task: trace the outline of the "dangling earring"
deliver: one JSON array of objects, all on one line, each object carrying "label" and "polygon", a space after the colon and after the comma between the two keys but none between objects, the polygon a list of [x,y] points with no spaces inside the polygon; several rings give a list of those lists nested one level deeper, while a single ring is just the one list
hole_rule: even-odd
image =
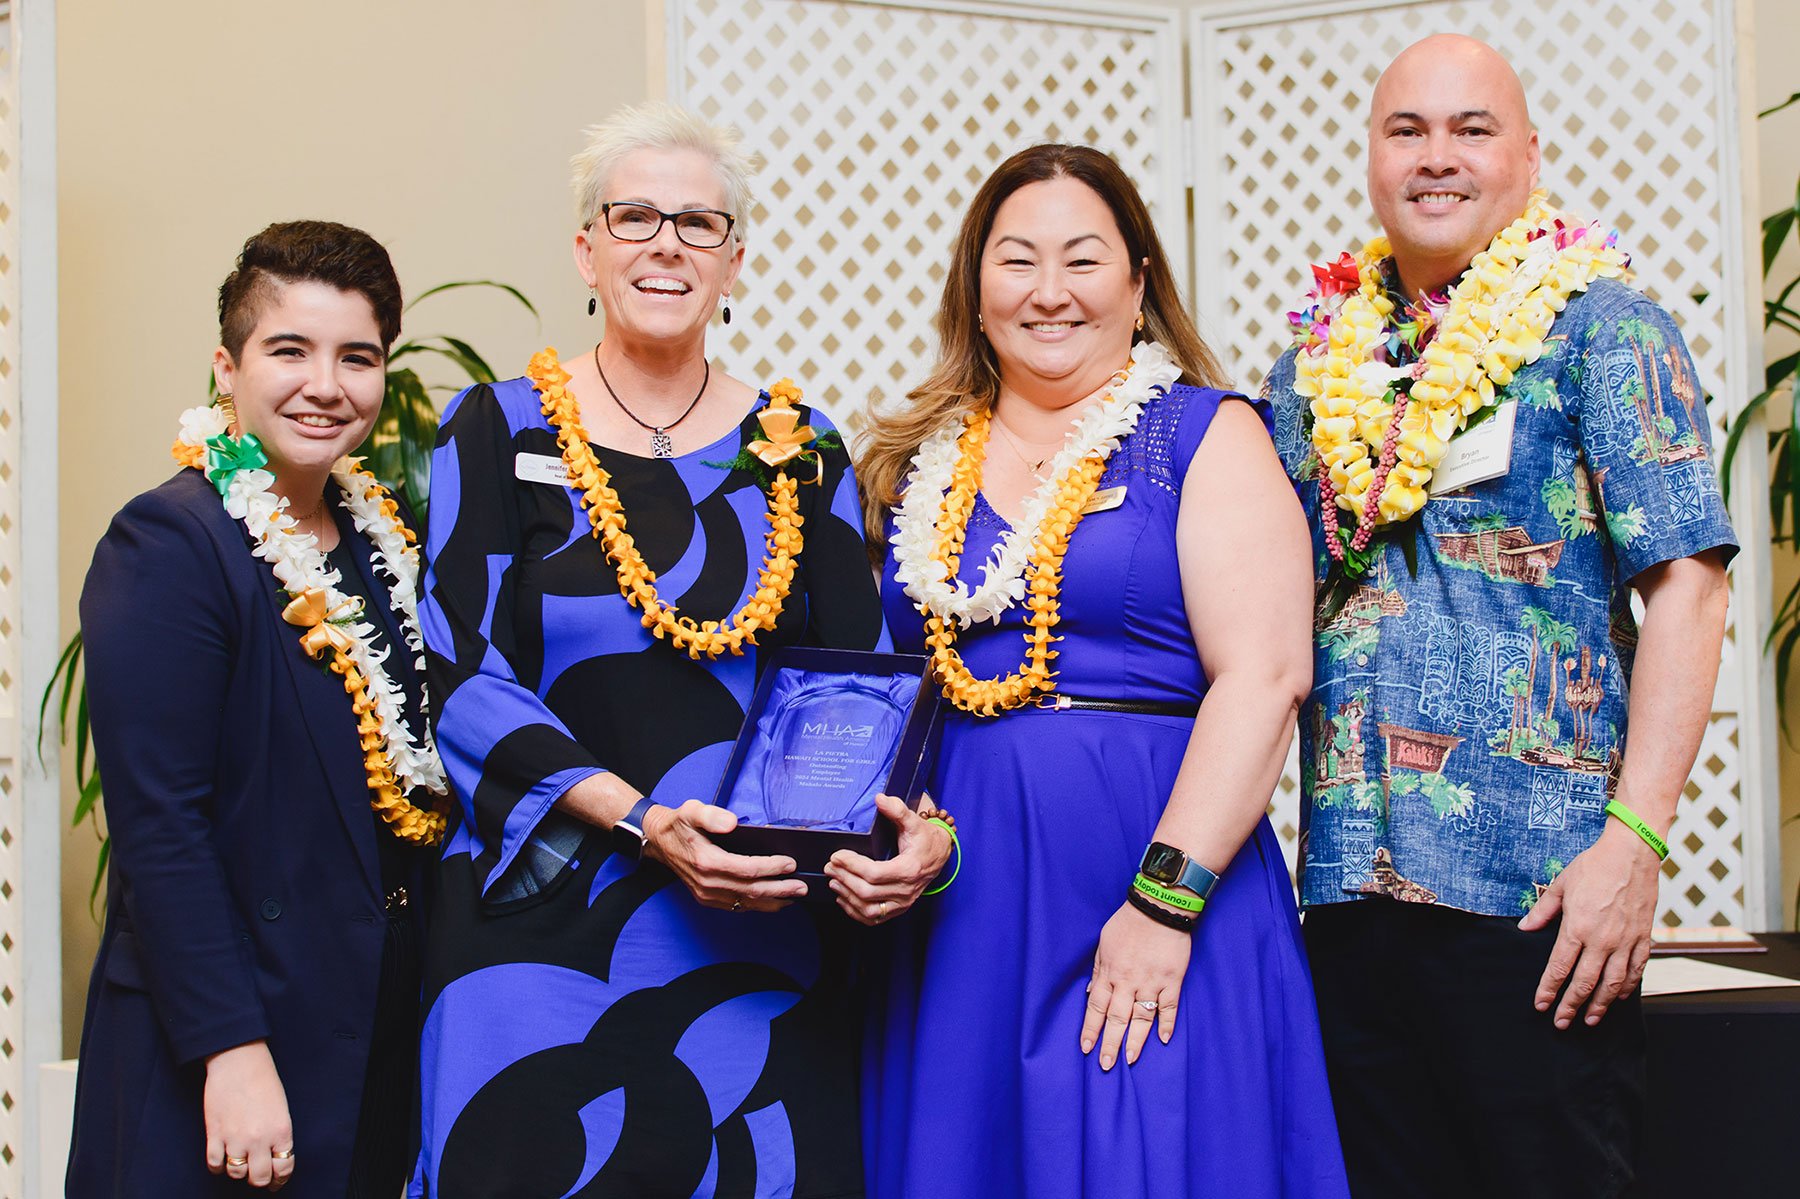
[{"label": "dangling earring", "polygon": [[985,328],[983,315],[978,312],[977,316],[978,332],[979,333],[985,334]]},{"label": "dangling earring", "polygon": [[587,304],[587,314],[591,317],[595,315],[597,308],[597,293],[594,288],[590,288],[590,298]]},{"label": "dangling earring", "polygon": [[224,413],[226,420],[226,426],[228,431],[237,424],[238,419],[233,400],[233,395],[229,391],[221,394],[217,397],[217,405]]},{"label": "dangling earring", "polygon": [[1145,327],[1145,321],[1143,313],[1140,309],[1137,313],[1135,321],[1135,331],[1142,332]]},{"label": "dangling earring", "polygon": [[725,325],[729,325],[732,319],[728,293],[721,296],[722,320]]}]

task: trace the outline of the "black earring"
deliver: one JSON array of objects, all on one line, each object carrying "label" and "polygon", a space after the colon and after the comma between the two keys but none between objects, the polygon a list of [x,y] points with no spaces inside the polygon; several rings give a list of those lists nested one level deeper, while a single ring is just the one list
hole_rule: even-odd
[{"label": "black earring", "polygon": [[597,296],[591,294],[587,305],[587,314],[591,317],[596,314],[597,304]]},{"label": "black earring", "polygon": [[731,322],[731,309],[728,301],[722,305],[722,319],[724,324],[729,325]]}]

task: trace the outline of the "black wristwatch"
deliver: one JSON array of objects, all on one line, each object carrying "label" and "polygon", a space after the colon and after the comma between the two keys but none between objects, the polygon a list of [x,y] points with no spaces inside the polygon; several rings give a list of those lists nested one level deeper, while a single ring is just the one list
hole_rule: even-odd
[{"label": "black wristwatch", "polygon": [[641,859],[645,843],[644,822],[648,812],[657,804],[653,799],[646,797],[640,799],[624,817],[615,822],[611,830],[612,850],[636,862]]},{"label": "black wristwatch", "polygon": [[1190,892],[1202,900],[1207,900],[1218,881],[1218,876],[1192,859],[1183,851],[1164,843],[1152,841],[1144,854],[1138,870],[1147,878],[1166,887],[1179,888]]}]

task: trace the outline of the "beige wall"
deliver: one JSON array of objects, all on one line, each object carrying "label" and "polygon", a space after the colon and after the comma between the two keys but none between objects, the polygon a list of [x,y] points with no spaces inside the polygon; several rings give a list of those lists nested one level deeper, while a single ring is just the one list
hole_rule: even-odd
[{"label": "beige wall", "polygon": [[[124,500],[166,477],[175,415],[201,397],[216,329],[212,295],[243,238],[271,220],[313,215],[364,226],[389,245],[409,292],[457,278],[497,278],[520,286],[546,313],[542,328],[497,298],[444,297],[409,318],[409,332],[447,331],[467,336],[504,371],[546,342],[578,346],[594,335],[565,248],[570,234],[563,165],[583,124],[660,86],[660,67],[644,53],[655,27],[656,0],[538,0],[509,12],[483,0],[312,0],[303,6],[252,3],[165,5],[58,0],[63,405],[61,539],[65,633],[75,628],[74,605],[93,544]],[[96,842],[84,828],[64,842],[65,1041],[72,1053],[97,929],[86,908]],[[1789,0],[1756,0],[1759,108],[1800,89],[1791,49],[1800,43],[1800,6]],[[1790,201],[1800,165],[1800,107],[1762,123],[1763,212]],[[1783,747],[1784,816],[1800,814],[1800,754]],[[1784,825],[1787,897],[1800,881],[1800,823]],[[1790,555],[1777,564],[1783,591],[1800,570]]]},{"label": "beige wall", "polygon": [[[217,331],[214,296],[242,240],[271,220],[305,217],[334,219],[366,228],[389,246],[408,293],[454,278],[495,278],[519,286],[545,313],[542,329],[508,300],[451,296],[431,299],[408,321],[408,331],[466,335],[505,375],[547,341],[579,346],[594,336],[567,247],[572,233],[565,166],[584,125],[646,94],[647,5],[641,0],[540,0],[510,8],[482,0],[310,0],[305,3],[120,4],[109,0],[58,0],[62,344],[61,577],[65,634],[75,629],[75,603],[93,545],[122,502],[173,472],[167,453],[179,411],[201,400]],[[64,840],[65,1043],[73,1052],[97,928],[86,907],[97,842],[85,828]]]},{"label": "beige wall", "polygon": [[[1766,109],[1800,91],[1800,64],[1793,53],[1800,44],[1800,5],[1790,0],[1757,0],[1757,110]],[[1795,203],[1796,178],[1800,176],[1800,104],[1762,120],[1758,145],[1760,156],[1761,198],[1757,211],[1763,215]],[[1783,873],[1785,922],[1794,927],[1796,887],[1800,885],[1800,784],[1800,752],[1784,741],[1781,747]],[[1800,575],[1800,556],[1778,550],[1774,556],[1775,596],[1781,597]],[[1769,278],[1778,282],[1800,274],[1800,254],[1791,235],[1787,247]],[[1789,687],[1790,723],[1800,733],[1800,681]],[[1786,353],[1800,347],[1800,340],[1785,334],[1769,339],[1768,351]],[[1786,402],[1770,402],[1770,413],[1786,412]]]}]

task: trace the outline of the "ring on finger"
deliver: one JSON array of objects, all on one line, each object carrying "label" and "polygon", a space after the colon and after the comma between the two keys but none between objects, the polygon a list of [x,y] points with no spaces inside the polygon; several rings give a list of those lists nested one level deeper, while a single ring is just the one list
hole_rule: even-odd
[{"label": "ring on finger", "polygon": [[226,1154],[225,1165],[230,1168],[238,1168],[247,1166],[248,1162],[247,1156],[243,1157]]},{"label": "ring on finger", "polygon": [[731,906],[730,911],[735,912],[741,911],[743,906],[743,901],[741,897],[735,898]]},{"label": "ring on finger", "polygon": [[272,1159],[277,1161],[290,1160],[295,1156],[292,1147],[284,1150],[272,1152],[271,1155]]},{"label": "ring on finger", "polygon": [[877,917],[878,921],[885,921],[888,916],[891,902],[883,900],[879,905],[877,912]]}]

